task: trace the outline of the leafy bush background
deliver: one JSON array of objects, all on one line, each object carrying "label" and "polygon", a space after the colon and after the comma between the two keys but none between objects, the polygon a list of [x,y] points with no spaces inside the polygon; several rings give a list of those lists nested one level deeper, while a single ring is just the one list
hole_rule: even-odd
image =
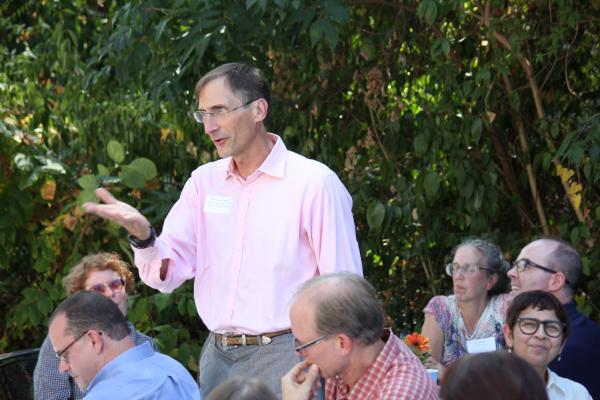
[{"label": "leafy bush background", "polygon": [[[139,207],[158,228],[193,168],[217,157],[212,145],[188,114],[194,108],[193,87],[199,76],[221,63],[236,60],[254,63],[265,71],[273,87],[270,130],[281,135],[289,148],[326,163],[339,174],[354,198],[354,212],[365,272],[385,301],[390,323],[405,332],[420,327],[423,306],[432,295],[450,290],[450,281],[441,274],[449,252],[464,236],[484,236],[498,243],[512,260],[522,246],[540,233],[554,233],[572,242],[585,258],[585,280],[577,298],[580,310],[600,320],[599,180],[600,176],[600,61],[599,32],[600,2],[541,1],[369,0],[357,2],[288,0],[204,1],[55,1],[3,2],[0,8],[0,312],[0,352],[38,346],[45,334],[48,315],[64,295],[60,282],[66,272],[83,254],[111,249],[132,257],[122,229],[83,215],[79,206],[98,183],[108,186],[119,197]],[[161,347],[196,371],[196,358],[206,332],[196,312],[190,283],[169,296],[140,285],[131,300],[129,317],[142,330],[158,338]]]}]

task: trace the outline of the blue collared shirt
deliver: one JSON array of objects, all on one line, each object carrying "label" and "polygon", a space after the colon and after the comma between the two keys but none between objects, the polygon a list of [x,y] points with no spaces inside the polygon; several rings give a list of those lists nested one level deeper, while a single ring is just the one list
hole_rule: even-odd
[{"label": "blue collared shirt", "polygon": [[[67,372],[63,373],[59,372],[59,360],[56,356],[53,347],[47,335],[40,349],[37,363],[34,372],[34,398],[37,400],[81,400],[84,396],[76,383]],[[134,325],[129,321],[130,337],[134,339],[136,346],[148,341],[155,348],[154,344],[151,338],[142,333],[137,331]]]},{"label": "blue collared shirt", "polygon": [[120,399],[135,400],[168,399],[197,400],[201,399],[198,385],[186,369],[178,362],[170,357],[154,351],[151,345],[147,342],[130,349],[116,357],[102,368],[94,378],[88,387],[84,400],[116,400]]}]

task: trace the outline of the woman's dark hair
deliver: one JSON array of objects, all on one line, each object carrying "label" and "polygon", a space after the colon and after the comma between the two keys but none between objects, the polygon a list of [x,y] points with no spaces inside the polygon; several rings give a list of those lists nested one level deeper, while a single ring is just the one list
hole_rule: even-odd
[{"label": "woman's dark hair", "polygon": [[515,355],[501,352],[486,353],[467,355],[450,365],[441,378],[440,399],[445,400],[478,400],[482,399],[489,400],[548,400],[547,393],[544,383],[539,375],[526,361]]},{"label": "woman's dark hair", "polygon": [[250,378],[234,377],[222,383],[213,390],[205,400],[277,400],[276,395],[261,381],[255,378]]},{"label": "woman's dark hair", "polygon": [[570,326],[567,314],[563,306],[555,296],[547,292],[538,290],[521,293],[514,298],[508,308],[506,318],[506,323],[510,330],[513,331],[521,312],[529,307],[531,307],[537,310],[549,310],[554,311],[558,319],[563,325],[562,343],[564,343],[570,334]]},{"label": "woman's dark hair", "polygon": [[504,258],[500,248],[496,245],[489,241],[477,238],[470,238],[465,240],[455,247],[452,252],[452,258],[460,248],[467,246],[477,249],[481,254],[483,258],[483,266],[489,270],[485,271],[490,275],[496,275],[498,278],[495,284],[487,293],[489,297],[508,292],[510,280],[506,274],[510,268],[508,261]]}]

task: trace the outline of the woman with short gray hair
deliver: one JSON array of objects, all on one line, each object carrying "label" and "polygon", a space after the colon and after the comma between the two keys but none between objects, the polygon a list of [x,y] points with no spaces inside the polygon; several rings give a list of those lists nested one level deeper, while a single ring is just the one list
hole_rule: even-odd
[{"label": "woman with short gray hair", "polygon": [[445,271],[453,280],[453,294],[448,296],[434,296],[424,309],[425,319],[421,333],[429,338],[431,349],[431,366],[442,369],[465,354],[486,351],[493,351],[505,347],[502,326],[508,299],[508,279],[506,275],[509,265],[503,257],[499,247],[488,241],[480,239],[467,239],[454,248],[452,262],[446,265]]}]

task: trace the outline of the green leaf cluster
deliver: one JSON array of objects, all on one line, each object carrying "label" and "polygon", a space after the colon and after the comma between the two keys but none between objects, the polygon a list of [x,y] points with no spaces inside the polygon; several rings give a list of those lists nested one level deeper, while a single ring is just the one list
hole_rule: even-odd
[{"label": "green leaf cluster", "polygon": [[[123,230],[82,214],[80,204],[93,199],[93,188],[105,184],[120,198],[141,209],[158,228],[194,167],[217,158],[211,142],[188,114],[197,107],[192,93],[197,79],[210,69],[227,61],[249,61],[264,70],[271,84],[269,131],[281,134],[288,148],[325,163],[337,172],[353,196],[353,209],[365,273],[380,292],[391,324],[406,332],[419,328],[423,307],[433,294],[448,293],[452,287],[442,270],[452,248],[467,236],[482,236],[500,244],[508,259],[514,259],[522,246],[544,231],[571,241],[584,257],[584,278],[577,297],[578,307],[597,321],[600,317],[600,184],[600,31],[598,2],[489,1],[482,9],[482,2],[425,0],[361,2],[289,0],[191,1],[152,0],[101,2],[4,2],[0,7],[0,160],[0,308],[0,352],[39,345],[51,309],[62,299],[61,278],[82,255],[103,249],[131,256]],[[185,285],[168,297],[139,284],[130,306],[130,317],[140,329],[156,336],[161,347],[193,369],[206,331],[195,312],[191,285]]]}]

